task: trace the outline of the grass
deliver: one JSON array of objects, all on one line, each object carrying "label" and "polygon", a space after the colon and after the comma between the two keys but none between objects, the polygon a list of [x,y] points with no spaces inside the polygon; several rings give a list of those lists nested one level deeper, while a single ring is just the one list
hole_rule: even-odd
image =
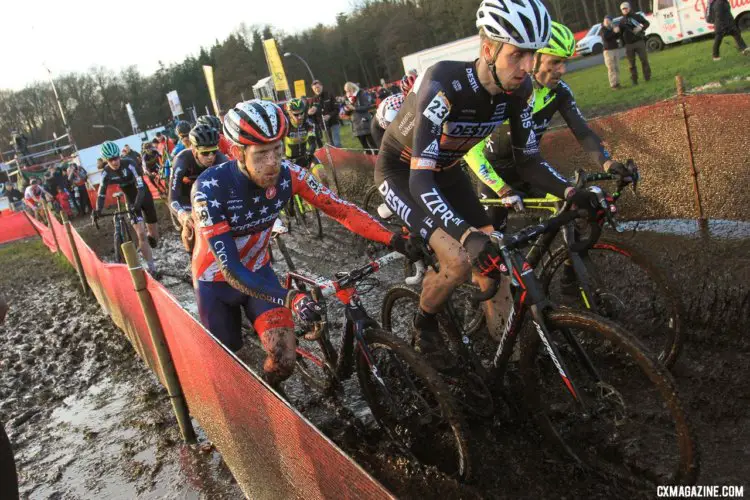
[{"label": "grass", "polygon": [[[639,69],[639,86],[633,86],[630,82],[629,68],[627,59],[623,58],[620,63],[621,91],[612,91],[609,86],[606,67],[601,65],[571,73],[564,78],[576,95],[576,101],[586,115],[597,116],[663,100],[676,94],[675,75],[680,74],[685,79],[686,91],[714,82],[721,82],[723,87],[720,91],[742,92],[750,90],[750,81],[743,79],[750,75],[750,57],[741,55],[737,50],[733,39],[727,37],[721,47],[722,60],[715,63],[712,59],[712,39],[678,45],[656,53],[649,53],[649,60],[652,70],[652,79],[648,82],[643,81],[640,62],[636,62]],[[736,77],[744,80],[733,81]]]},{"label": "grass", "polygon": [[[621,91],[610,90],[605,64],[570,73],[564,78],[575,94],[577,103],[587,117],[599,116],[652,103],[672,97],[676,94],[675,77],[678,73],[683,76],[687,91],[714,82],[721,82],[721,88],[707,90],[706,92],[750,92],[750,80],[745,79],[750,75],[750,57],[741,55],[737,50],[733,38],[727,37],[721,47],[722,60],[715,63],[712,59],[713,38],[669,47],[662,51],[649,54],[649,60],[652,70],[652,79],[648,82],[643,82],[640,61],[637,62],[640,77],[638,86],[631,86],[628,62],[624,56],[620,62]],[[350,122],[343,122],[341,129],[342,147],[361,150],[360,142],[353,136]]]}]

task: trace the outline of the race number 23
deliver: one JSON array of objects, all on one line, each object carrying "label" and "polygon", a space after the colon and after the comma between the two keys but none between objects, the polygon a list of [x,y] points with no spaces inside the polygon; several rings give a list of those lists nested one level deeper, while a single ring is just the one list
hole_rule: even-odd
[{"label": "race number 23", "polygon": [[450,108],[450,104],[442,91],[440,90],[430,102],[423,113],[423,115],[436,125],[441,125],[449,113]]}]

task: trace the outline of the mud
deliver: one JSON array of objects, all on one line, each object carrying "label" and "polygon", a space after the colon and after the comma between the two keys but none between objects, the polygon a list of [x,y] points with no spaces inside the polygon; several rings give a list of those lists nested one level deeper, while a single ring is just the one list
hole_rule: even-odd
[{"label": "mud", "polygon": [[[0,260],[7,271],[0,280],[4,294],[13,286],[11,315],[1,333],[0,420],[5,420],[16,450],[23,493],[31,498],[109,496],[116,490],[130,497],[236,497],[241,495],[218,453],[201,440],[208,453],[182,445],[164,392],[92,298],[81,297],[74,275],[37,243],[22,243],[23,263],[13,256],[21,251],[1,251]],[[750,241],[742,228],[725,233],[687,230],[684,222],[680,234],[663,234],[665,227],[654,223],[624,235],[652,253],[665,268],[683,294],[689,336],[673,372],[702,450],[702,470],[698,484],[746,484],[750,473],[748,438],[750,393],[745,386],[750,374],[750,343],[747,338]],[[290,399],[309,419],[397,495],[406,498],[633,498],[633,492],[580,471],[543,444],[525,413],[512,369],[505,389],[498,397],[494,418],[469,420],[476,480],[471,484],[460,484],[436,470],[405,460],[384,441],[361,397],[356,379],[345,382],[345,396],[336,400],[325,399],[304,386],[296,373],[285,385]],[[326,237],[321,241],[296,232],[284,238],[297,267],[324,276],[365,263],[358,240],[327,218],[323,220]],[[155,254],[163,282],[189,312],[196,313],[187,267],[188,258],[167,222],[161,224],[165,236]],[[362,297],[365,308],[377,320],[382,296],[390,285],[402,282],[403,270],[395,265],[378,273],[376,286]],[[111,258],[111,227],[103,224],[101,232],[81,225],[79,231],[100,255]],[[248,329],[240,356],[251,367],[259,370],[265,356],[254,334]],[[333,319],[340,309],[331,304],[328,312]],[[280,275],[286,266],[277,262],[276,268]]]}]

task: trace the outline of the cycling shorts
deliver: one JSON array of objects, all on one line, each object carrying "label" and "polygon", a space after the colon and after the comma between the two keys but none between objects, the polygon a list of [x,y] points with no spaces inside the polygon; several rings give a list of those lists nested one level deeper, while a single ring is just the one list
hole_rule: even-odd
[{"label": "cycling shorts", "polygon": [[[412,197],[409,186],[410,169],[398,159],[392,160],[401,163],[400,168],[377,168],[385,158],[381,158],[376,167],[375,180],[380,192],[389,208],[406,224],[411,234],[418,235],[427,241],[432,234],[439,226],[433,219],[434,215],[428,215]],[[480,202],[470,179],[460,166],[455,166],[436,172],[435,179],[436,183],[446,200],[467,223],[477,229],[491,224],[489,217]],[[392,162],[388,162],[390,166],[395,167]]]},{"label": "cycling shorts", "polygon": [[[225,282],[218,282],[198,281],[196,289],[197,305],[201,323],[220,341],[228,348],[234,352],[238,351],[242,346],[241,315],[243,310],[259,336],[263,336],[266,331],[277,328],[294,328],[291,310],[264,300],[253,298],[241,292]],[[275,274],[270,264],[265,264],[257,273],[268,279],[277,279]]]},{"label": "cycling shorts", "polygon": [[131,223],[136,224],[144,221],[148,224],[156,224],[158,221],[157,214],[153,198],[149,193],[147,193],[139,210],[134,210],[131,214]]}]

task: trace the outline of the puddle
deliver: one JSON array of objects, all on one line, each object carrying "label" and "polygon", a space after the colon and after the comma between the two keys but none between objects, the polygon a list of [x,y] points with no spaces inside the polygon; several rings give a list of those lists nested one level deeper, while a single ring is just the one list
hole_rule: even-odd
[{"label": "puddle", "polygon": [[727,220],[712,220],[701,221],[690,219],[662,219],[658,220],[648,220],[621,222],[620,227],[626,231],[651,232],[692,237],[709,237],[719,239],[743,239],[750,238],[750,222]]}]

